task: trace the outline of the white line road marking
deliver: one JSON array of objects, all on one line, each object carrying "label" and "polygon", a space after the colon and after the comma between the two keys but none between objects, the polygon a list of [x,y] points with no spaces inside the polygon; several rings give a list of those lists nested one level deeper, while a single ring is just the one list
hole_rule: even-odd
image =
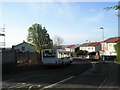
[{"label": "white line road marking", "polygon": [[42,86],[40,85],[38,85],[38,88]]},{"label": "white line road marking", "polygon": [[107,79],[106,77],[103,82],[98,88],[101,88],[106,81]]},{"label": "white line road marking", "polygon": [[40,90],[43,90],[47,88],[49,88],[61,83],[73,78],[74,77],[76,76],[72,76],[70,77],[65,79],[55,83],[44,87]]},{"label": "white line road marking", "polygon": [[23,87],[30,86],[32,84],[28,84],[24,85],[17,87],[15,88],[22,88]]},{"label": "white line road marking", "polygon": [[28,90],[29,90],[34,86],[32,85],[30,86],[29,86]]},{"label": "white line road marking", "polygon": [[16,83],[18,84],[10,87],[8,88],[16,88],[22,85],[23,86],[26,84],[27,85],[29,84],[24,83]]}]

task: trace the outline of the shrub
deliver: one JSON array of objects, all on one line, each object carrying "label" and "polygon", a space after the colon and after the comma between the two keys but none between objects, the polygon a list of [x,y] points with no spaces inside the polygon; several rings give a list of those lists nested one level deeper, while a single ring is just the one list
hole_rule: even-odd
[{"label": "shrub", "polygon": [[120,62],[120,42],[119,40],[115,46],[114,45],[117,55],[117,62]]}]

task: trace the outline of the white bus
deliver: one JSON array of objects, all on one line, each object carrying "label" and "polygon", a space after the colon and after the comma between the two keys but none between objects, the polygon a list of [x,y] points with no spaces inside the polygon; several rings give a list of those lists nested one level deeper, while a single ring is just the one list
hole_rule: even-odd
[{"label": "white bus", "polygon": [[71,52],[60,49],[45,49],[41,51],[42,56],[41,54],[42,60],[43,65],[63,65],[72,63]]}]

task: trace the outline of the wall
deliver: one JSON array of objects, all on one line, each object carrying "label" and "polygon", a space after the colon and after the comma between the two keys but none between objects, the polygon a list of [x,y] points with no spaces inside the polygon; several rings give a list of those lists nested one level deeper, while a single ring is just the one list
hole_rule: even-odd
[{"label": "wall", "polygon": [[66,52],[67,51],[75,52],[75,50],[71,48],[65,48]]},{"label": "wall", "polygon": [[0,50],[0,82],[1,80],[0,85],[0,90],[2,90],[2,50]]},{"label": "wall", "polygon": [[[104,53],[104,55],[109,56],[116,56],[116,54],[115,50],[114,45],[116,45],[116,43],[105,43],[104,48],[105,52]],[[103,42],[101,45],[103,49]],[[102,52],[101,50],[101,54],[103,54]]]},{"label": "wall", "polygon": [[101,50],[108,50],[108,43],[104,42],[105,43],[101,43]]},{"label": "wall", "polygon": [[101,44],[99,44],[95,47],[95,51],[98,52],[101,50]]},{"label": "wall", "polygon": [[87,46],[89,47],[86,47],[86,50],[89,52],[95,52],[95,47],[91,46]]},{"label": "wall", "polygon": [[0,67],[2,64],[2,50],[0,50]]},{"label": "wall", "polygon": [[15,51],[13,50],[2,50],[1,54],[2,52],[2,64],[11,63],[15,63],[16,61]]},{"label": "wall", "polygon": [[22,64],[20,63],[25,64],[31,64],[40,63],[41,61],[40,57],[40,53],[34,52],[22,52],[14,50],[2,50],[1,55],[2,53],[2,64],[9,64],[9,65],[14,63],[15,64]]},{"label": "wall", "polygon": [[79,50],[87,50],[86,47],[81,47],[80,45]]},{"label": "wall", "polygon": [[26,65],[37,64],[41,63],[41,58],[39,57],[41,57],[40,54],[41,53],[33,52],[17,52],[17,61],[18,65]]},{"label": "wall", "polygon": [[112,51],[115,52],[114,44],[115,45],[117,44],[115,43],[108,43],[108,51]]}]

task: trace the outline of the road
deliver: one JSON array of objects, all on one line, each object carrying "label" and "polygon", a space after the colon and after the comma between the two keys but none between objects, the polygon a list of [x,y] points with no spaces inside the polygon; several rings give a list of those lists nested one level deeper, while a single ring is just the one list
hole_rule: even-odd
[{"label": "road", "polygon": [[12,74],[7,74],[3,75],[3,80],[2,82],[3,90],[6,89],[11,89],[11,90],[15,88],[16,89],[20,88],[24,89],[29,90],[33,88],[41,89],[45,87],[60,81],[70,77],[72,76],[76,76],[82,73],[83,72],[84,72],[92,67],[92,64],[90,62],[84,61],[80,60],[82,61],[76,61],[74,62],[70,65],[65,66],[61,67],[62,66],[54,67],[43,67],[41,66],[37,68],[34,70],[28,72],[24,72]]},{"label": "road", "polygon": [[76,88],[80,88],[84,89],[83,88],[93,89],[100,90],[98,89],[102,90],[100,89],[105,90],[120,90],[119,82],[120,83],[118,76],[118,70],[119,70],[117,65],[115,63],[111,62],[107,62],[105,63],[95,63],[94,68],[92,68],[86,72],[83,73],[75,77],[64,82],[60,84],[59,84],[56,85],[48,88],[52,88],[65,88],[63,89],[74,88],[72,89]]},{"label": "road", "polygon": [[[120,81],[119,80],[118,75],[120,75],[120,74],[118,71],[118,65],[111,61],[107,61],[104,63],[101,61],[88,62],[88,61],[77,60],[73,62],[73,64],[62,67],[40,67],[37,69],[33,71],[26,72],[13,74],[9,74],[3,75],[3,90],[6,89],[21,89],[30,90],[34,88],[42,90],[50,88],[52,89],[61,88],[67,89],[72,88],[72,89],[79,88],[92,88],[99,89],[103,88],[106,90],[106,89],[111,90],[119,90]],[[90,68],[92,64],[92,66],[94,67]]]}]

